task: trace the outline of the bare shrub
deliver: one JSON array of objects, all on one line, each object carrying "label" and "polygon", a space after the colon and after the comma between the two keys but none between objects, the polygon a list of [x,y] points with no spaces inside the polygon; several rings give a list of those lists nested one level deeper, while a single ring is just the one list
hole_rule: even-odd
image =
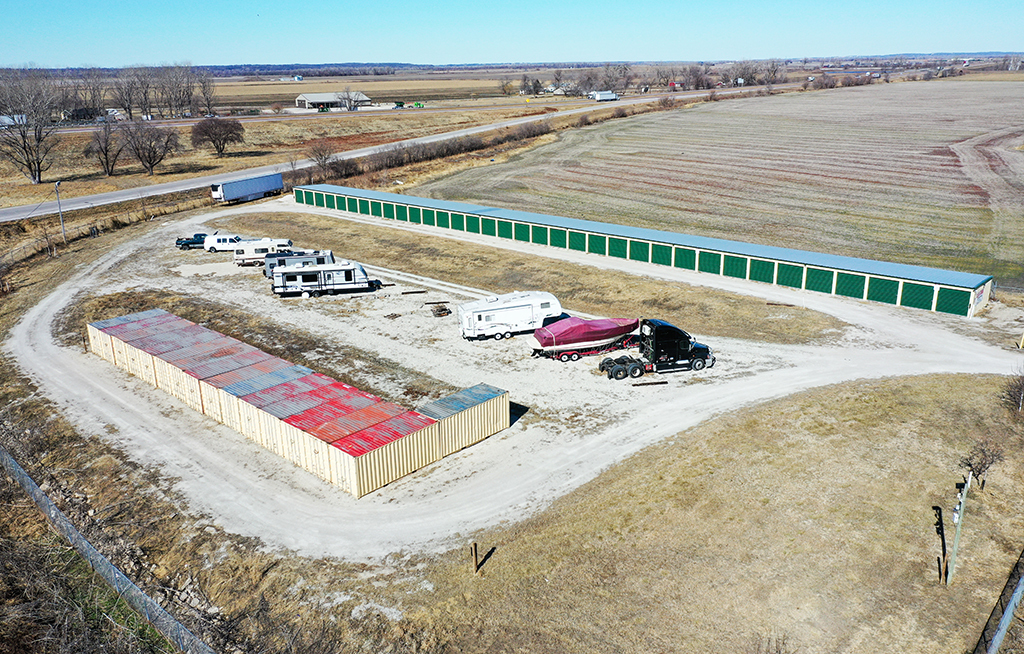
[{"label": "bare shrub", "polygon": [[617,107],[612,114],[612,118],[623,118],[629,115],[624,107]]},{"label": "bare shrub", "polygon": [[716,90],[713,89],[709,91],[706,97],[706,102],[714,102],[718,100],[718,95]]},{"label": "bare shrub", "polygon": [[281,114],[283,110],[283,105],[278,102],[270,105],[270,110],[275,114]]},{"label": "bare shrub", "polygon": [[789,644],[787,635],[775,633],[763,634],[758,633],[752,638],[750,645],[746,651],[749,654],[796,654],[798,648]]},{"label": "bare shrub", "polygon": [[314,168],[320,172],[322,176],[326,176],[331,172],[330,165],[333,149],[328,140],[320,139],[310,143],[304,152],[305,156],[312,161]]},{"label": "bare shrub", "polygon": [[1024,419],[1024,366],[1021,366],[1007,381],[1004,387],[1002,400],[1003,404],[1008,410],[1013,418],[1020,420]]},{"label": "bare shrub", "polygon": [[974,477],[981,481],[981,488],[984,488],[984,477],[990,468],[1004,459],[1004,448],[989,437],[984,437],[977,440],[968,454],[960,459],[960,467],[973,473]]},{"label": "bare shrub", "polygon": [[576,123],[576,127],[585,127],[591,124],[592,120],[588,114],[583,114],[579,116],[579,117]]},{"label": "bare shrub", "polygon": [[656,103],[658,108],[664,110],[668,110],[674,108],[676,105],[676,100],[669,96],[663,96]]}]

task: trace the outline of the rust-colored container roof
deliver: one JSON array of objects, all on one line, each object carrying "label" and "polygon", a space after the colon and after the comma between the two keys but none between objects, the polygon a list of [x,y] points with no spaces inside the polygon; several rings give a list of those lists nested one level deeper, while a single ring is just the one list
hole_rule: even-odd
[{"label": "rust-colored container roof", "polygon": [[406,411],[379,423],[372,425],[352,434],[331,442],[331,446],[339,449],[352,456],[357,457],[367,453],[389,443],[393,442],[437,422],[429,417],[414,411]]}]

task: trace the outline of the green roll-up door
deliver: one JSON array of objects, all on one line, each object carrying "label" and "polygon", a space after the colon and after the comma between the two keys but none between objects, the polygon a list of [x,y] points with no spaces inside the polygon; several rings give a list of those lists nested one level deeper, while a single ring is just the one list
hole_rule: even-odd
[{"label": "green roll-up door", "polygon": [[904,281],[903,285],[903,289],[900,301],[900,306],[931,310],[935,291],[934,286],[930,285],[918,284]]},{"label": "green roll-up door", "polygon": [[566,248],[567,246],[567,234],[566,230],[553,228],[549,228],[549,245],[553,247]]},{"label": "green roll-up door", "polygon": [[577,251],[586,252],[587,250],[587,235],[584,233],[570,231],[568,237],[569,249]]},{"label": "green roll-up door", "polygon": [[358,199],[351,197],[347,197],[347,212],[358,213]]},{"label": "green roll-up door", "polygon": [[408,207],[404,205],[395,205],[395,211],[396,219],[402,221],[409,221],[408,211]]},{"label": "green roll-up door", "polygon": [[971,293],[967,290],[948,288],[940,288],[936,302],[936,311],[958,315],[967,316],[970,308]]},{"label": "green roll-up door", "polygon": [[771,261],[756,259],[750,259],[750,266],[749,279],[755,281],[767,283],[774,283],[775,269],[775,262]]},{"label": "green roll-up door", "polygon": [[691,270],[696,269],[696,251],[688,248],[676,248],[675,250],[674,267]]},{"label": "green roll-up door", "polygon": [[381,217],[383,214],[382,207],[382,203],[377,201],[371,201],[371,215],[377,217]]},{"label": "green roll-up door", "polygon": [[671,246],[660,244],[651,244],[651,262],[656,264],[668,266],[672,266],[672,250]]},{"label": "green roll-up door", "polygon": [[315,202],[315,206],[320,207],[324,207],[325,205],[324,194],[319,192],[314,193]]},{"label": "green roll-up door", "polygon": [[495,219],[489,218],[481,218],[481,232],[486,235],[493,236],[497,235],[496,227],[496,223]]},{"label": "green roll-up door", "polygon": [[795,288],[803,288],[803,267],[797,265],[787,264],[779,262],[778,265],[777,284],[780,285]]},{"label": "green roll-up door", "polygon": [[304,204],[303,192],[299,189],[294,189],[295,202],[302,203]]},{"label": "green roll-up door", "polygon": [[382,203],[383,213],[383,217],[387,219],[395,219],[395,205],[391,203]]},{"label": "green roll-up door", "polygon": [[336,196],[332,194],[326,194],[325,199],[326,207],[332,209],[336,208],[335,200]]},{"label": "green roll-up door", "polygon": [[701,272],[719,274],[721,270],[721,254],[719,253],[704,251],[700,251],[698,259],[698,270]]},{"label": "green roll-up door", "polygon": [[548,245],[548,229],[543,226],[535,226],[531,226],[531,242],[535,244],[544,245]]},{"label": "green roll-up door", "polygon": [[512,239],[513,237],[513,224],[508,221],[497,220],[497,234],[499,238]]},{"label": "green roll-up door", "polygon": [[723,275],[731,277],[745,279],[747,278],[748,258],[729,255],[724,255],[723,270]]},{"label": "green roll-up door", "polygon": [[608,255],[618,258],[626,259],[628,255],[628,241],[625,239],[621,239],[612,237],[608,237]]},{"label": "green roll-up door", "polygon": [[421,212],[420,208],[416,207],[409,207],[409,222],[419,224],[421,223]]},{"label": "green roll-up door", "polygon": [[304,204],[309,205],[314,205],[313,195],[312,191],[304,191]]},{"label": "green roll-up door", "polygon": [[590,234],[588,236],[588,252],[602,255],[606,254],[606,238],[600,235]]},{"label": "green roll-up door", "polygon": [[635,261],[646,262],[650,262],[650,244],[638,241],[629,241],[629,258]]},{"label": "green roll-up door", "polygon": [[806,274],[806,289],[809,290],[832,294],[833,271],[808,267]]},{"label": "green roll-up door", "polygon": [[514,223],[514,237],[516,241],[529,242],[530,240],[530,225],[522,223]]},{"label": "green roll-up door", "polygon": [[358,199],[358,212],[363,215],[370,215],[370,209],[369,200],[365,199]]},{"label": "green roll-up door", "polygon": [[456,213],[450,213],[450,225],[451,229],[461,231],[465,231],[465,219],[464,215]]},{"label": "green roll-up door", "polygon": [[434,210],[427,209],[423,208],[422,211],[422,223],[426,225],[435,225],[435,214]]},{"label": "green roll-up door", "polygon": [[449,216],[448,212],[441,211],[437,211],[435,217],[437,227],[450,228]]},{"label": "green roll-up door", "polygon": [[465,218],[466,228],[465,226],[465,231],[472,233],[480,233],[480,217],[473,215],[466,215]]},{"label": "green roll-up door", "polygon": [[870,277],[868,285],[867,299],[874,301],[892,304],[897,304],[898,296],[899,282],[895,280],[874,277]]},{"label": "green roll-up door", "polygon": [[860,298],[864,298],[864,293],[866,277],[862,275],[842,272],[838,272],[836,282],[836,294],[847,297]]}]

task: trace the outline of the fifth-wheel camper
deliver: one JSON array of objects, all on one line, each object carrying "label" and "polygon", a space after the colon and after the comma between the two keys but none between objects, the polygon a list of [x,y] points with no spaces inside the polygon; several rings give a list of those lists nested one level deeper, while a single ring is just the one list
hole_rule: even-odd
[{"label": "fifth-wheel camper", "polygon": [[248,240],[237,243],[234,252],[234,263],[239,266],[258,265],[264,265],[267,254],[290,250],[293,241],[286,239],[263,238],[256,240]]},{"label": "fifth-wheel camper", "polygon": [[561,317],[562,307],[555,296],[546,292],[517,292],[489,297],[463,304],[458,306],[458,319],[462,335],[467,340],[492,338],[499,340],[509,337],[518,332],[533,331]]},{"label": "fifth-wheel camper", "polygon": [[356,262],[338,261],[330,264],[307,266],[297,265],[276,267],[273,272],[273,292],[281,296],[298,294],[305,298],[351,291],[373,291],[380,285],[380,281],[369,279],[362,265]]}]

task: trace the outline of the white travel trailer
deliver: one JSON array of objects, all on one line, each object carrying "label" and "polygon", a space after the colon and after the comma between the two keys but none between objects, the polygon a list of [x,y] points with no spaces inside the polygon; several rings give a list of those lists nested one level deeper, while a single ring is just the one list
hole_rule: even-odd
[{"label": "white travel trailer", "polygon": [[370,280],[361,264],[347,261],[339,261],[331,264],[306,266],[298,265],[276,267],[273,272],[273,292],[280,296],[298,294],[304,297],[318,297],[339,292],[358,291],[368,291],[376,289],[379,285],[378,280]]},{"label": "white travel trailer", "polygon": [[562,308],[559,302],[551,293],[543,292],[516,292],[490,297],[459,305],[457,309],[457,314],[462,336],[468,340],[492,338],[498,340],[511,337],[515,332],[534,331],[562,315]]},{"label": "white travel trailer", "polygon": [[265,258],[264,269],[264,277],[272,278],[274,269],[279,266],[306,266],[330,264],[335,262],[332,250],[312,250],[294,249],[290,252],[269,253]]},{"label": "white travel trailer", "polygon": [[258,240],[244,241],[237,243],[234,252],[234,263],[239,266],[256,265],[263,265],[267,254],[290,250],[292,246],[292,240],[263,238]]}]

